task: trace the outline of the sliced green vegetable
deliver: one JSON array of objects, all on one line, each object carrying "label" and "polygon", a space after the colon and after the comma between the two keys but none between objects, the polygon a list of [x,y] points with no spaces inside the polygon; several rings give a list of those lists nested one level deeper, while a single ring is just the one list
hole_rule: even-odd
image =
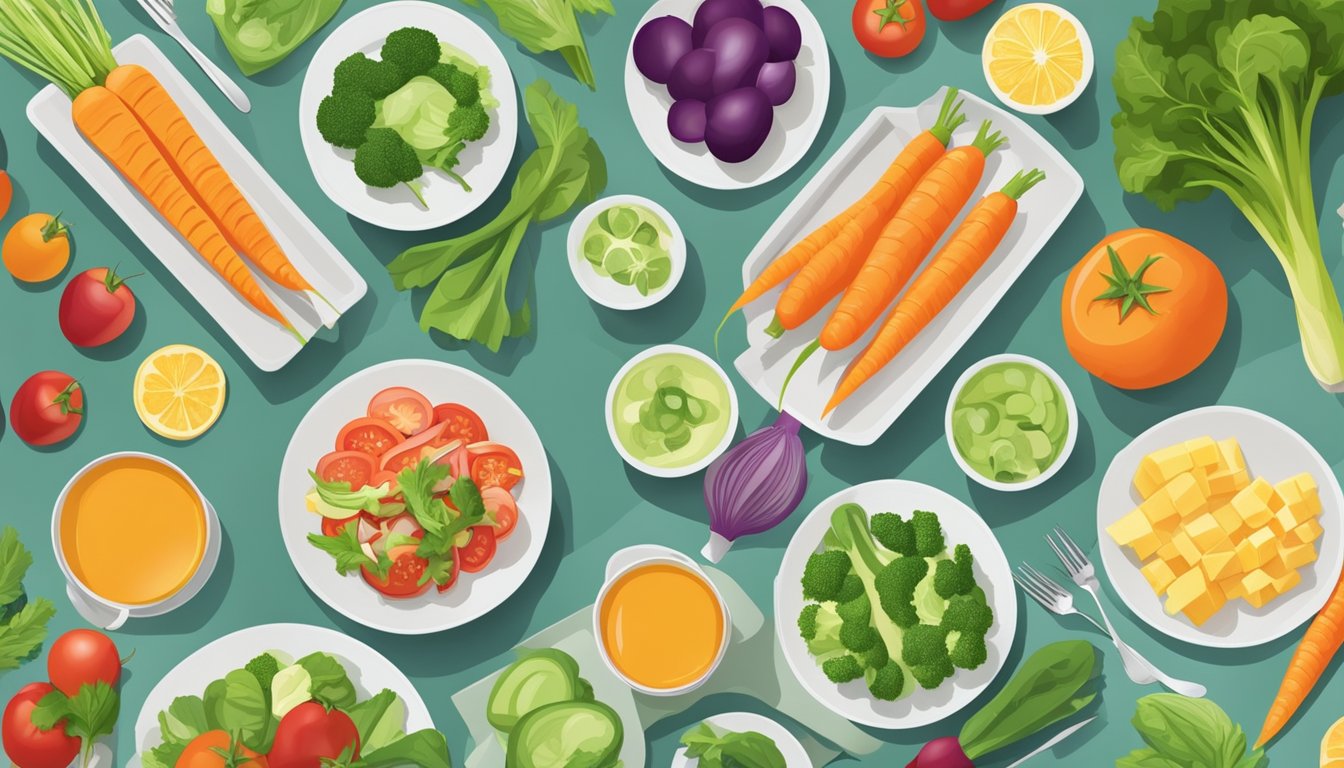
[{"label": "sliced green vegetable", "polygon": [[985,477],[1003,483],[1022,482],[1037,477],[1057,460],[1067,441],[1069,422],[1067,406],[1059,389],[1045,373],[1027,363],[1005,362],[988,366],[970,379],[957,394],[952,416],[952,432],[955,448],[971,467]]},{"label": "sliced green vegetable", "polygon": [[[498,19],[501,30],[533,54],[548,52],[559,52],[579,80],[591,89],[596,89],[595,75],[588,54],[583,34],[579,26],[575,13],[615,15],[611,0],[484,0],[485,5],[491,9]],[[465,0],[468,4],[476,5],[476,0]]]},{"label": "sliced green vegetable", "polygon": [[616,763],[623,743],[623,728],[617,712],[601,702],[565,702],[552,704],[534,710],[519,720],[509,736],[505,768],[554,768],[561,765],[567,768],[609,768]]},{"label": "sliced green vegetable", "polygon": [[206,0],[206,11],[214,23],[222,40],[244,75],[252,76],[273,66],[285,58],[332,18],[342,4],[342,0]]},{"label": "sliced green vegetable", "polygon": [[584,698],[578,664],[570,655],[555,649],[541,649],[526,652],[500,674],[491,691],[486,710],[487,721],[498,731],[508,734],[520,719],[532,711],[548,704],[580,700]]}]

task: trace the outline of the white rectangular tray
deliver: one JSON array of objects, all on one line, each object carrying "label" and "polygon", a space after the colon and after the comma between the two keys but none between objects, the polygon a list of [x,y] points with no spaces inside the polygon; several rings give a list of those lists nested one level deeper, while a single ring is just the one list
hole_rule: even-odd
[{"label": "white rectangular tray", "polygon": [[[28,119],[124,221],[251,360],[263,371],[278,371],[303,348],[284,328],[260,313],[235,292],[77,130],[72,121],[70,98],[54,86],[47,86],[27,104]],[[367,284],[327,238],[310,221],[231,132],[162,52],[144,35],[134,35],[113,49],[118,63],[143,65],[160,81],[259,215],[297,270],[343,314],[367,292]],[[309,339],[320,326],[333,324],[339,315],[320,301],[273,285],[253,269],[259,282],[301,334]]]},{"label": "white rectangular tray", "polygon": [[[819,416],[849,362],[867,345],[876,328],[846,350],[830,353],[821,351],[797,372],[789,388],[784,408],[815,433],[857,446],[875,443],[964,344],[1051,237],[1080,198],[1084,187],[1081,177],[1046,140],[1018,118],[964,91],[966,124],[955,133],[952,146],[969,145],[981,121],[989,119],[1009,141],[989,158],[984,176],[966,211],[985,193],[999,189],[1018,171],[1039,168],[1047,174],[1046,180],[1023,196],[1016,221],[994,255],[952,302],[899,356],[824,420]],[[877,180],[911,138],[933,125],[947,89],[942,89],[916,108],[876,108],[812,179],[760,240],[743,265],[745,285],[786,249],[860,198]],[[817,336],[830,313],[829,306],[808,323],[776,340],[765,334],[781,286],[746,308],[748,348],[734,363],[748,383],[773,406],[778,402],[780,387],[798,352]]]}]

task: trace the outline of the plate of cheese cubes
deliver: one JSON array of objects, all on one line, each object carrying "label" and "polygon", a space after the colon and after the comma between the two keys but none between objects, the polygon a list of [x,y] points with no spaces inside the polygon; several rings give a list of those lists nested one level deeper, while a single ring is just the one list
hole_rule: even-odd
[{"label": "plate of cheese cubes", "polygon": [[1098,504],[1099,548],[1103,565],[1117,594],[1138,617],[1157,630],[1176,639],[1208,647],[1250,647],[1278,639],[1315,615],[1328,599],[1344,563],[1344,538],[1340,538],[1344,496],[1330,466],[1306,440],[1282,423],[1252,410],[1216,405],[1182,413],[1147,430],[1116,456],[1103,479]]}]

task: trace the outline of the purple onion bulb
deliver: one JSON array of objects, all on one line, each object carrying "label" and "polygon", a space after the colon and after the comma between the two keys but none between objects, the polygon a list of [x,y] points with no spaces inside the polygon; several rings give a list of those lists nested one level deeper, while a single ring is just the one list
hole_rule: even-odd
[{"label": "purple onion bulb", "polygon": [[717,563],[739,537],[763,532],[776,526],[789,516],[802,500],[807,484],[806,460],[800,435],[800,421],[782,411],[775,423],[758,430],[720,456],[707,470],[704,483],[704,497],[710,520],[710,537],[701,554],[708,560]]}]

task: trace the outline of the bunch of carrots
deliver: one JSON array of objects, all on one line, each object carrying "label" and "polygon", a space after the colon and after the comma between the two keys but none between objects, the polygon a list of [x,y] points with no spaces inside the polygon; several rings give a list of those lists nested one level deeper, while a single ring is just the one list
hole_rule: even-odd
[{"label": "bunch of carrots", "polygon": [[0,55],[54,83],[72,98],[72,119],[77,129],[199,254],[255,309],[279,323],[302,343],[306,341],[262,289],[240,254],[272,282],[289,290],[309,292],[326,301],[293,266],[263,222],[159,81],[139,65],[119,65],[113,55],[109,35],[90,0],[0,0]]},{"label": "bunch of carrots", "polygon": [[1006,141],[986,120],[970,145],[949,149],[953,132],[966,121],[957,89],[949,89],[934,125],[909,142],[877,182],[860,200],[775,259],[746,289],[729,310],[724,319],[787,280],[766,333],[776,337],[801,326],[840,296],[819,336],[802,350],[785,379],[780,396],[781,407],[789,383],[806,360],[821,347],[831,352],[845,349],[862,337],[895,301],[873,340],[852,362],[821,415],[827,415],[894,359],[970,281],[1001,242],[1016,217],[1018,198],[1046,177],[1039,169],[1016,174],[1003,188],[978,202],[917,277],[916,273],[969,200],[983,176],[987,158]]}]

